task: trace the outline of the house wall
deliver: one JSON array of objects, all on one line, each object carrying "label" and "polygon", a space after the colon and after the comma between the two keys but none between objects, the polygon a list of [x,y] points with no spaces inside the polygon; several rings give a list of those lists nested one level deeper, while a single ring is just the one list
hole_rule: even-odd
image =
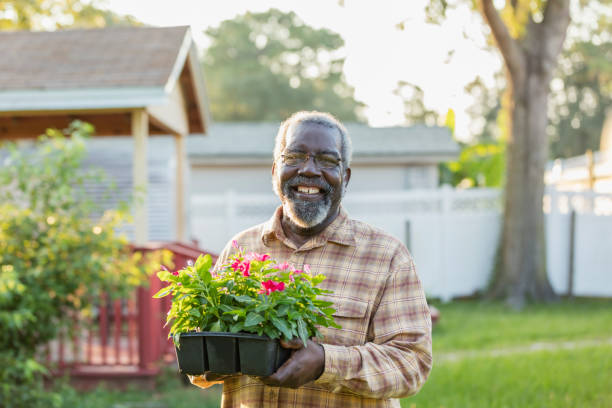
[{"label": "house wall", "polygon": [[[230,189],[240,193],[248,193],[263,194],[272,193],[271,180],[271,165],[257,165],[236,167],[222,166],[204,166],[192,165],[190,187],[191,194],[207,194],[224,193]],[[432,165],[414,166],[406,166],[394,165],[390,166],[376,165],[353,165],[352,170],[352,175],[348,190],[358,192],[400,190],[431,188],[436,188],[438,184],[438,174],[437,167]]]}]

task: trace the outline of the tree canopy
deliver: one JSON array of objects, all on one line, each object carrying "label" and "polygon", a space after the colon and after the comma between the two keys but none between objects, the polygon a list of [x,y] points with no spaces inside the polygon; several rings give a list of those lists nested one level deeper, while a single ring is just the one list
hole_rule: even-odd
[{"label": "tree canopy", "polygon": [[218,27],[208,29],[206,33],[212,41],[204,56],[204,66],[213,119],[220,121],[274,121],[281,120],[298,110],[316,110],[331,111],[341,120],[358,120],[361,104],[353,98],[354,90],[345,81],[343,74],[344,58],[338,56],[337,52],[344,44],[343,39],[337,34],[327,29],[316,29],[307,25],[293,12],[285,13],[274,8],[262,13],[247,13],[222,22]]},{"label": "tree canopy", "polygon": [[119,15],[109,10],[103,9],[97,0],[93,0],[88,2],[80,0],[0,0],[0,30],[35,30],[73,28],[92,28],[121,25],[141,25],[134,17]]}]

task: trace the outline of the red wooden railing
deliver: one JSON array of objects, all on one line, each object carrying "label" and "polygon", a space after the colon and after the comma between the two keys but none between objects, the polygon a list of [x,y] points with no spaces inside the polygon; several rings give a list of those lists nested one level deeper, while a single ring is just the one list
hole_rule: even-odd
[{"label": "red wooden railing", "polygon": [[[144,380],[153,378],[160,371],[160,362],[174,362],[174,350],[172,342],[167,338],[169,327],[163,327],[171,302],[171,298],[153,299],[152,295],[162,288],[162,284],[156,276],[151,276],[148,287],[140,287],[128,298],[111,300],[106,294],[102,295],[94,309],[97,313],[87,318],[75,318],[76,328],[73,333],[63,333],[45,348],[43,355],[53,372],[58,373],[68,372],[76,384],[85,387],[91,386],[102,380],[125,383],[126,379]],[[178,243],[151,243],[145,247],[133,248],[138,251],[150,251],[166,249],[173,253],[174,270],[178,270],[204,252],[195,246]]]}]

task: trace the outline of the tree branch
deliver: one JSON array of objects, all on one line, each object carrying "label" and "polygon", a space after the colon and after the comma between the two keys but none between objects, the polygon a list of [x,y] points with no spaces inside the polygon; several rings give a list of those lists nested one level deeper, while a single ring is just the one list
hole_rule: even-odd
[{"label": "tree branch", "polygon": [[525,57],[522,52],[516,40],[512,38],[505,24],[502,20],[491,0],[480,0],[480,6],[481,12],[492,31],[493,35],[503,57],[512,78],[517,81],[524,77],[524,61]]},{"label": "tree branch", "polygon": [[556,64],[558,56],[562,48],[570,21],[570,0],[548,0],[545,7],[542,25],[544,38],[542,50],[544,54],[544,60],[545,68],[551,71]]}]

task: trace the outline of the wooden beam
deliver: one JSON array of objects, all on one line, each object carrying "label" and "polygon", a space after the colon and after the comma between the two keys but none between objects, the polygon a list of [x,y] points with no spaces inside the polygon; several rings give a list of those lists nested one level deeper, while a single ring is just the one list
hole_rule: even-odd
[{"label": "wooden beam", "polygon": [[148,240],[147,188],[148,187],[147,148],[149,132],[148,120],[148,116],[145,110],[137,110],[132,112],[131,121],[131,132],[134,139],[133,168],[133,186],[136,194],[134,206],[134,245],[144,245]]},{"label": "wooden beam", "polygon": [[175,193],[176,225],[176,237],[178,241],[186,242],[186,214],[185,207],[186,203],[185,196],[185,167],[187,162],[186,149],[186,134],[179,134],[174,136],[175,143],[176,165],[176,174],[175,183],[176,189]]},{"label": "wooden beam", "polygon": [[[117,112],[115,113],[103,113],[97,114],[91,113],[57,114],[53,115],[49,114],[44,115],[22,116],[4,116],[0,115],[0,140],[11,140],[31,138],[35,138],[44,133],[49,128],[64,129],[68,127],[69,123],[76,119],[91,123],[95,128],[95,136],[127,136],[131,134],[131,112]],[[154,124],[150,124],[149,134],[168,134],[167,130],[161,129]]]},{"label": "wooden beam", "polygon": [[187,134],[189,131],[189,122],[186,107],[185,97],[181,86],[178,81],[170,94],[166,103],[162,105],[146,107],[151,120],[155,125],[164,129],[170,134]]}]

